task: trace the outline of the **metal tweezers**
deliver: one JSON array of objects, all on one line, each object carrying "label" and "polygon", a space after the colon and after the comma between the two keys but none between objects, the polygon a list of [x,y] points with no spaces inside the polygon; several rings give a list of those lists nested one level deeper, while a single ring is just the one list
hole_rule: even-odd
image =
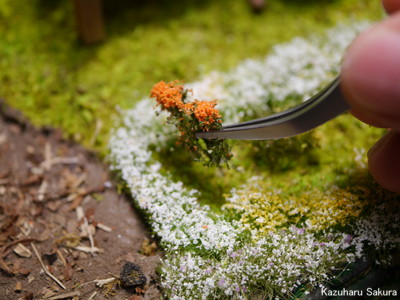
[{"label": "metal tweezers", "polygon": [[261,140],[276,139],[294,136],[310,130],[328,121],[345,112],[350,108],[340,90],[340,75],[317,94],[306,101],[294,107],[284,111],[265,117],[245,122],[224,126],[218,131],[197,132],[195,137],[206,139],[226,139],[249,140]]}]

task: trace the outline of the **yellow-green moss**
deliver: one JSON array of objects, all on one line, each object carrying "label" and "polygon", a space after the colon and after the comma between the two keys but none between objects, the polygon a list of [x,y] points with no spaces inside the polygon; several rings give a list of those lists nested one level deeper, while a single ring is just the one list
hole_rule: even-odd
[{"label": "yellow-green moss", "polygon": [[362,0],[308,1],[293,1],[271,0],[262,14],[254,14],[245,0],[235,1],[193,1],[189,0],[179,1],[168,0],[156,1],[104,1],[107,38],[103,43],[93,46],[85,46],[77,41],[73,13],[72,1],[51,1],[35,0],[27,2],[2,0],[0,4],[0,96],[22,111],[37,125],[49,125],[61,127],[66,134],[104,153],[108,134],[114,118],[118,116],[115,106],[132,107],[136,101],[147,95],[152,85],[159,80],[175,80],[194,81],[200,74],[213,70],[227,70],[246,58],[264,56],[272,45],[289,40],[295,36],[305,36],[321,30],[349,17],[376,19],[382,17],[379,1]]},{"label": "yellow-green moss", "polygon": [[241,222],[248,225],[252,229],[256,229],[260,235],[264,235],[282,228],[286,228],[291,225],[303,227],[305,223],[316,231],[323,230],[335,226],[339,226],[344,227],[353,219],[359,216],[368,202],[347,190],[339,189],[334,189],[327,192],[323,192],[314,188],[305,192],[301,195],[283,196],[281,192],[274,189],[270,185],[266,185],[264,181],[252,182],[252,187],[238,192],[239,200],[233,205],[225,205],[225,208],[233,208],[238,211],[241,216]]}]

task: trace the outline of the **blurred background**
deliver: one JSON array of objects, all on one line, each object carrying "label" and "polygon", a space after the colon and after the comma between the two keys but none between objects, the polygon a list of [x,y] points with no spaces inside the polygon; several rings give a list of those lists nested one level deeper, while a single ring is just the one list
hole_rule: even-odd
[{"label": "blurred background", "polygon": [[0,0],[0,98],[22,111],[36,125],[49,125],[62,128],[64,135],[104,154],[108,132],[118,118],[118,107],[129,108],[138,100],[148,96],[152,85],[159,80],[191,82],[214,70],[227,71],[244,59],[265,56],[273,45],[287,41],[296,36],[307,36],[319,32],[338,23],[356,19],[378,20],[383,16],[380,1],[362,0],[264,0],[213,0],[77,0],[71,1],[51,0],[34,0],[28,1]]}]

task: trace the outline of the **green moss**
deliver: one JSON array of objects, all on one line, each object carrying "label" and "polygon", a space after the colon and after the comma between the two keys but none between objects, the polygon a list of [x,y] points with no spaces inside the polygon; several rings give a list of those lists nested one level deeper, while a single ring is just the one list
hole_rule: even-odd
[{"label": "green moss", "polygon": [[[273,141],[256,142],[252,141],[231,141],[234,156],[231,169],[207,168],[203,167],[201,163],[194,162],[189,153],[181,146],[176,146],[173,141],[166,147],[155,154],[155,158],[162,163],[164,174],[169,173],[173,179],[182,181],[186,186],[201,191],[200,201],[211,206],[217,211],[224,203],[224,199],[231,189],[246,183],[252,176],[260,176],[270,191],[279,190],[282,199],[292,196],[300,197],[307,191],[328,191],[335,185],[343,190],[362,188],[371,185],[371,180],[366,180],[366,169],[362,167],[363,161],[356,161],[357,151],[370,148],[377,139],[383,134],[383,130],[365,125],[348,114],[337,118],[312,131],[296,137]],[[366,161],[366,153],[362,154],[361,160]],[[316,194],[317,198],[321,194]]]},{"label": "green moss", "polygon": [[186,185],[184,186],[201,191],[199,199],[202,203],[210,205],[214,210],[218,211],[224,202],[224,195],[240,181],[244,182],[245,180],[244,174],[232,169],[213,167],[204,167],[202,162],[194,162],[192,155],[182,146],[176,146],[172,140],[171,144],[160,151],[154,153],[154,158],[162,163],[163,167],[162,172],[165,174],[169,173],[173,180],[182,182]]},{"label": "green moss", "polygon": [[49,124],[63,128],[67,136],[73,137],[87,146],[94,147],[104,154],[110,128],[117,113],[115,106],[132,107],[134,102],[147,95],[152,85],[159,80],[176,80],[193,81],[203,73],[213,70],[227,70],[245,58],[264,56],[272,45],[288,40],[294,36],[304,36],[330,26],[343,19],[365,17],[376,19],[382,16],[378,1],[360,0],[310,1],[268,1],[268,6],[264,13],[255,16],[246,1],[174,1],[170,0],[150,1],[104,1],[107,38],[103,43],[93,46],[84,46],[77,41],[73,14],[72,1],[55,1],[34,0],[27,3],[3,0],[0,3],[0,69],[0,96],[22,111],[37,125]]},{"label": "green moss", "polygon": [[[383,14],[378,1],[360,0],[310,1],[268,1],[268,8],[261,14],[254,14],[246,1],[174,1],[170,0],[150,1],[104,1],[107,38],[104,42],[93,46],[86,46],[77,41],[71,1],[53,1],[35,0],[25,3],[8,0],[1,0],[0,5],[0,96],[25,113],[35,124],[61,127],[65,134],[105,154],[109,131],[118,115],[116,107],[129,108],[138,100],[148,95],[152,85],[159,80],[168,81],[178,79],[191,82],[203,74],[213,70],[227,71],[244,59],[264,56],[273,45],[289,40],[295,36],[308,36],[349,18],[379,19]],[[203,201],[217,208],[223,203],[223,194],[245,182],[247,178],[256,175],[263,175],[273,187],[282,189],[289,194],[300,193],[311,186],[323,189],[329,181],[344,186],[349,182],[348,169],[354,165],[354,147],[370,147],[381,131],[361,124],[353,118],[344,116],[319,128],[315,132],[295,138],[273,142],[257,142],[239,141],[231,142],[236,153],[231,170],[207,169],[195,164],[187,154],[179,150],[163,153],[159,157],[173,177],[182,181],[189,186],[201,190]]]}]

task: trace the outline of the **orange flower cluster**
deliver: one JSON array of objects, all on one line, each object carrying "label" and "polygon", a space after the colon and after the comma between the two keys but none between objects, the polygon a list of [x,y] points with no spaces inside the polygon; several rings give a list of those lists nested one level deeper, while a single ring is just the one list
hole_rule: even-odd
[{"label": "orange flower cluster", "polygon": [[193,102],[185,103],[188,93],[193,92],[189,90],[184,90],[183,86],[178,85],[176,81],[167,83],[162,81],[155,84],[152,88],[150,96],[156,98],[157,104],[164,110],[168,111],[170,115],[168,119],[169,122],[175,124],[179,132],[179,138],[176,145],[183,144],[192,154],[197,161],[202,161],[207,165],[213,165],[220,166],[221,162],[227,164],[232,155],[229,151],[229,146],[225,140],[216,139],[212,140],[205,140],[197,139],[196,132],[202,131],[217,130],[222,127],[222,118],[219,112],[216,108],[217,101],[206,101],[194,100]]},{"label": "orange flower cluster", "polygon": [[184,90],[183,86],[176,84],[176,81],[167,83],[163,81],[161,81],[156,84],[152,88],[150,96],[156,98],[157,103],[164,109],[169,111],[173,108],[177,108],[181,112],[185,112],[189,117],[193,114],[196,119],[201,123],[202,130],[207,131],[209,130],[208,126],[212,125],[216,123],[222,123],[221,116],[218,111],[215,107],[218,103],[215,101],[202,101],[196,100],[192,103],[183,103],[183,96]]},{"label": "orange flower cluster", "polygon": [[161,81],[156,84],[152,88],[150,96],[156,98],[157,103],[164,109],[168,109],[173,107],[182,108],[184,104],[182,100],[183,92],[183,86],[178,85],[174,82],[165,83],[164,81]]},{"label": "orange flower cluster", "polygon": [[194,107],[194,114],[198,121],[202,122],[205,125],[211,125],[215,123],[215,122],[222,123],[221,116],[218,110],[214,108],[217,104],[218,103],[214,100],[215,101],[196,101]]}]

